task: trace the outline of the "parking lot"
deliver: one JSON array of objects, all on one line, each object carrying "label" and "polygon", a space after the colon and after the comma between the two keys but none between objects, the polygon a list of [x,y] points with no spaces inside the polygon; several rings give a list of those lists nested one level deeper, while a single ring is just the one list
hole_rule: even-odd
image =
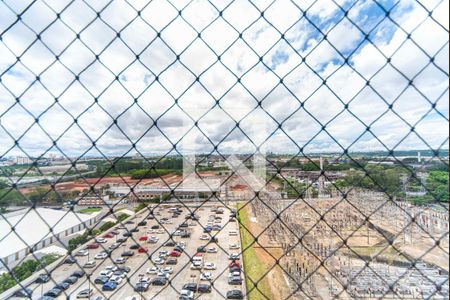
[{"label": "parking lot", "polygon": [[[180,295],[186,284],[190,284],[189,289],[196,292],[193,294],[184,290],[185,299],[227,299],[227,291],[240,290],[245,296],[245,287],[244,274],[240,275],[243,284],[239,284],[239,273],[235,275],[235,285],[229,285],[230,264],[234,262],[235,271],[241,264],[239,227],[230,210],[220,205],[202,205],[191,218],[187,219],[188,214],[192,216],[187,207],[179,205],[177,207],[167,205],[153,209],[153,216],[150,209],[145,209],[123,224],[114,228],[100,236],[105,238],[97,241],[98,248],[79,252],[80,256],[75,256],[76,262],[71,264],[62,264],[51,273],[52,281],[41,284],[35,283],[28,287],[33,290],[33,299],[39,299],[57,284],[63,281],[76,271],[84,270],[87,274],[71,285],[56,299],[75,299],[81,290],[94,289],[91,297],[100,296],[110,299],[125,299],[132,296],[148,299],[180,299]],[[103,284],[94,284],[95,280],[100,277],[100,273],[117,282],[117,286],[111,291],[102,291]],[[169,279],[160,286],[156,285],[155,278],[165,276]],[[138,282],[144,282],[142,291],[136,292],[134,288]],[[125,257],[125,262],[118,260],[128,250],[130,257]],[[110,249],[110,256],[105,258],[100,253]],[[129,272],[120,274],[120,267],[129,268]],[[86,268],[86,262],[96,262],[94,267]],[[206,292],[198,292],[195,284],[202,287]],[[128,232],[133,234],[124,241],[120,242]],[[195,211],[195,206],[189,206],[190,211]],[[83,249],[96,242],[92,240]],[[230,260],[232,254],[237,256]],[[113,272],[106,272],[109,268]],[[207,292],[209,284],[211,290]],[[118,276],[112,275],[115,271]]]}]

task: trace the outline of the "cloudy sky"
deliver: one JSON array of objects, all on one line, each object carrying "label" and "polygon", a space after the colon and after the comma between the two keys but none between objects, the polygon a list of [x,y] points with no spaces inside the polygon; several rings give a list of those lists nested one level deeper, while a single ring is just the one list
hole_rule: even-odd
[{"label": "cloudy sky", "polygon": [[220,153],[253,152],[257,145],[266,151],[285,153],[328,151],[366,151],[370,150],[448,148],[449,1],[424,0],[421,4],[411,0],[348,1],[263,0],[168,1],[154,0],[74,1],[58,0],[24,1],[4,0],[0,5],[0,157],[19,155],[66,154],[71,156],[90,155],[121,155],[134,153],[133,144],[141,154],[163,154],[172,151],[209,153],[216,147]]}]

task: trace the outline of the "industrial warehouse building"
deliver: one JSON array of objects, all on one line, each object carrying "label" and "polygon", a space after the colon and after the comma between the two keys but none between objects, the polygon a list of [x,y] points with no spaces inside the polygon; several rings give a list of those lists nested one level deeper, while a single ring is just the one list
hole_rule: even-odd
[{"label": "industrial warehouse building", "polygon": [[[47,247],[58,241],[58,240],[83,230],[87,227],[94,225],[97,221],[99,214],[94,214],[90,215],[75,213],[71,211],[67,211],[42,208],[26,209],[15,212],[4,214],[0,222],[0,269],[5,265],[9,267],[14,265],[25,257],[30,254],[30,249],[36,251]],[[50,228],[53,228],[53,232],[50,232]]]}]

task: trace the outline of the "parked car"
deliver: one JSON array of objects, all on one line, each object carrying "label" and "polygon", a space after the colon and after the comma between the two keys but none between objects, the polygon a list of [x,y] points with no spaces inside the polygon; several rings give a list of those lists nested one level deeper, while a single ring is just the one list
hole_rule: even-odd
[{"label": "parked car", "polygon": [[109,281],[112,282],[116,283],[118,286],[122,281],[123,280],[122,276],[117,275],[113,275],[113,277],[112,275]]},{"label": "parked car", "polygon": [[151,267],[153,268],[148,268],[146,272],[147,274],[151,274],[155,275],[161,270],[157,267]]},{"label": "parked car", "polygon": [[152,285],[157,286],[165,286],[167,284],[167,280],[166,278],[158,277],[156,278],[154,278],[151,282]]},{"label": "parked car", "polygon": [[87,269],[90,268],[94,268],[96,266],[96,262],[94,261],[90,261],[86,262],[83,266],[83,268]]},{"label": "parked car", "polygon": [[105,276],[101,276],[97,277],[94,281],[95,284],[102,284],[102,285],[108,282],[109,281],[109,277]]},{"label": "parked car", "polygon": [[114,236],[113,232],[109,233],[106,233],[104,236],[103,234],[103,238],[113,238]]},{"label": "parked car", "polygon": [[59,289],[65,291],[63,290],[67,290],[70,286],[70,284],[65,282],[62,282],[60,283],[56,285],[55,284],[55,288]]},{"label": "parked car", "polygon": [[109,246],[109,250],[113,250],[119,248],[120,247],[120,243],[114,243]]},{"label": "parked car", "polygon": [[64,283],[67,283],[71,285],[72,284],[76,283],[78,281],[78,277],[72,276],[71,276],[64,280]]},{"label": "parked car", "polygon": [[244,299],[244,297],[243,293],[239,290],[232,290],[227,292],[226,297],[228,299]]},{"label": "parked car", "polygon": [[109,278],[113,275],[113,271],[109,270],[103,270],[98,274],[101,276],[105,276]]},{"label": "parked car", "polygon": [[165,243],[164,246],[165,247],[174,247],[176,245],[175,242],[171,241],[169,241]]},{"label": "parked car", "polygon": [[139,241],[147,241],[148,240],[148,236],[141,236],[139,239]]},{"label": "parked car", "polygon": [[139,253],[144,253],[148,252],[148,249],[143,247],[139,247],[138,252]]},{"label": "parked car", "polygon": [[148,243],[156,244],[159,240],[159,238],[154,236],[152,236],[147,240],[147,244]]},{"label": "parked car", "polygon": [[166,265],[176,265],[178,262],[177,258],[169,258],[168,260],[167,258]]},{"label": "parked car", "polygon": [[54,288],[50,290],[43,295],[46,296],[56,298],[61,295],[62,291],[63,290],[56,288]]},{"label": "parked car", "polygon": [[205,246],[201,246],[197,248],[197,252],[200,253],[206,253],[206,247]]},{"label": "parked car", "polygon": [[239,276],[240,277],[234,276],[230,277],[229,276],[228,283],[230,285],[241,285],[242,283],[242,278]]},{"label": "parked car", "polygon": [[188,290],[194,292],[194,293],[197,292],[198,287],[197,283],[195,283],[191,282],[193,283],[188,283],[183,285],[182,290]]},{"label": "parked car", "polygon": [[206,272],[208,273],[202,273],[200,276],[200,280],[203,281],[211,281],[213,280],[213,276],[212,273]]},{"label": "parked car", "polygon": [[96,243],[105,243],[108,241],[104,238],[100,237],[95,239]]},{"label": "parked car", "polygon": [[65,264],[72,264],[76,263],[76,259],[71,256],[67,257],[64,261]]},{"label": "parked car", "polygon": [[99,260],[103,260],[107,258],[108,256],[109,255],[105,252],[99,252],[101,253],[97,253],[94,258],[94,259]]},{"label": "parked car", "polygon": [[240,248],[241,247],[237,244],[231,244],[229,247],[230,250],[236,250]]},{"label": "parked car", "polygon": [[207,262],[204,266],[205,270],[216,270],[217,267],[216,266],[214,263]]},{"label": "parked car", "polygon": [[207,253],[217,253],[218,252],[217,248],[213,247],[207,249]]},{"label": "parked car", "polygon": [[102,287],[102,291],[112,291],[116,289],[117,288],[117,284],[115,282],[109,281],[105,283]]},{"label": "parked car", "polygon": [[85,274],[86,273],[82,270],[79,270],[74,272],[70,275],[72,276],[79,277],[77,278],[82,278]]},{"label": "parked car", "polygon": [[28,288],[23,288],[21,289],[16,291],[13,295],[13,297],[24,298],[31,298],[34,291]]},{"label": "parked car", "polygon": [[229,256],[229,259],[234,261],[236,260],[240,260],[240,258],[239,254],[235,253],[231,253]]},{"label": "parked car", "polygon": [[84,289],[82,290],[77,294],[76,298],[89,298],[93,293],[93,289]]},{"label": "parked car", "polygon": [[157,257],[159,258],[156,258],[152,260],[155,265],[161,265],[165,263],[165,259],[161,258]]},{"label": "parked car", "polygon": [[140,248],[140,245],[139,244],[136,244],[132,245],[128,248],[131,250],[136,250]]},{"label": "parked car", "polygon": [[194,293],[192,291],[188,290],[183,290],[180,293],[180,295],[179,299],[182,300],[189,300],[194,299]]},{"label": "parked car", "polygon": [[131,269],[130,267],[124,266],[120,266],[122,267],[118,267],[118,271],[119,270],[126,273],[130,273]]},{"label": "parked car", "polygon": [[39,284],[46,283],[50,281],[50,276],[46,274],[40,274],[35,281],[35,283]]},{"label": "parked car", "polygon": [[97,249],[101,246],[97,243],[92,243],[90,244],[85,248],[90,249]]},{"label": "parked car", "polygon": [[145,282],[138,282],[134,287],[134,291],[140,293],[146,292],[147,291],[149,287],[149,283]]},{"label": "parked car", "polygon": [[178,251],[174,250],[170,252],[169,255],[171,257],[180,257],[181,255],[182,254]]},{"label": "parked car", "polygon": [[87,249],[83,249],[78,251],[75,253],[75,256],[85,256],[89,255],[89,251]]},{"label": "parked car", "polygon": [[198,292],[201,293],[211,293],[211,291],[212,289],[210,284],[199,284],[198,287]]},{"label": "parked car", "polygon": [[134,252],[132,251],[126,251],[122,253],[121,256],[124,257],[130,257],[134,255]]},{"label": "parked car", "polygon": [[126,264],[124,263],[128,260],[127,259],[126,257],[120,257],[115,259],[114,258],[114,263],[119,264]]}]

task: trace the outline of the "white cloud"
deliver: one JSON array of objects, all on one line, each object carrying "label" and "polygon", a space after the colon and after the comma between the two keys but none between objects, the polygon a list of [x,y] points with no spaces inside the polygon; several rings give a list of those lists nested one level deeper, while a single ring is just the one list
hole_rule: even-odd
[{"label": "white cloud", "polygon": [[[386,112],[390,103],[395,102],[393,110],[411,125],[417,122],[416,131],[431,147],[439,147],[448,137],[448,62],[448,32],[429,17],[427,12],[413,1],[405,0],[390,15],[407,33],[412,32],[410,42],[402,29],[387,21],[379,25],[371,35],[371,42],[366,41],[357,49],[364,36],[349,20],[340,21],[342,13],[336,5],[329,5],[329,1],[317,1],[307,12],[308,20],[320,22],[319,26],[327,35],[327,42],[295,6],[306,9],[314,2],[298,1],[276,1],[268,8],[269,2],[257,2],[255,7],[247,1],[217,2],[194,1],[182,11],[183,21],[178,14],[183,4],[165,1],[153,1],[148,5],[143,1],[92,2],[92,8],[81,2],[74,2],[61,14],[61,18],[42,33],[42,43],[61,58],[56,64],[54,55],[39,41],[27,51],[16,64],[16,58],[37,38],[33,31],[40,32],[55,19],[55,14],[40,0],[25,13],[22,20],[3,34],[0,43],[0,73],[14,65],[7,73],[1,73],[0,98],[0,123],[14,138],[0,128],[0,156],[7,156],[21,153],[14,143],[37,119],[50,138],[36,125],[18,142],[29,155],[39,155],[48,150],[55,151],[51,139],[60,138],[57,143],[65,153],[75,156],[94,152],[91,140],[99,139],[96,145],[101,152],[112,156],[130,152],[132,142],[137,142],[137,149],[145,154],[166,153],[185,135],[184,145],[194,151],[203,152],[212,151],[213,147],[204,134],[224,152],[250,152],[254,147],[246,135],[259,144],[269,138],[265,145],[268,151],[293,152],[304,146],[310,151],[339,151],[340,147],[328,134],[344,147],[349,147],[360,135],[364,134],[350,149],[355,150],[384,149],[370,133],[364,133],[367,125],[386,146],[408,149],[427,147],[416,134],[409,134],[409,126],[392,112]],[[370,1],[362,1],[353,7],[348,17],[366,31],[381,18],[380,11]],[[15,21],[14,14],[24,9],[18,1],[6,1],[16,11],[12,14],[4,4],[0,4],[0,31]],[[432,11],[433,17],[448,29],[448,0]],[[48,5],[59,13],[69,2],[47,1]],[[434,112],[425,115],[431,107],[425,98],[432,102],[438,101],[436,108],[445,118]],[[15,100],[18,96],[27,111],[17,105],[5,113]],[[97,19],[94,10],[102,10],[101,17],[111,28]],[[345,55],[353,53],[346,66],[339,52]],[[345,102],[360,121],[344,110]],[[34,83],[35,75],[40,74],[42,84]],[[274,119],[281,123],[285,133],[278,129]],[[266,10],[264,15],[270,23],[262,19],[259,10]],[[347,7],[349,1],[339,1],[340,6]],[[68,46],[79,32],[81,38]],[[285,33],[286,41],[280,40],[280,32]],[[85,134],[73,122],[75,117]],[[431,65],[427,54],[436,58]],[[257,101],[264,100],[261,108],[257,108]],[[307,66],[297,54],[306,57]],[[323,125],[327,126],[327,133],[321,130]],[[199,127],[190,130],[196,121]],[[385,66],[387,56],[392,61]],[[79,81],[72,82],[79,73]],[[407,85],[413,79],[414,87]],[[428,2],[430,9],[436,5]],[[220,18],[218,10],[224,10]],[[200,82],[194,82],[200,74]],[[118,117],[117,126],[112,123]],[[119,41],[116,31],[121,32]]]}]

